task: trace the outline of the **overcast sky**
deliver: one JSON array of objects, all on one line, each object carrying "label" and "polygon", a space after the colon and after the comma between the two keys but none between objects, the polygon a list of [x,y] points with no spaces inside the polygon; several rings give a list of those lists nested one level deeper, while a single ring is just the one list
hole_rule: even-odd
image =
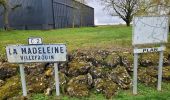
[{"label": "overcast sky", "polygon": [[103,11],[104,6],[103,6],[99,3],[94,0],[92,1],[93,0],[89,0],[88,3],[88,5],[94,8],[95,14],[95,24],[98,25],[105,25],[112,24],[116,24],[125,23],[118,17],[113,17],[108,14],[107,11]]}]

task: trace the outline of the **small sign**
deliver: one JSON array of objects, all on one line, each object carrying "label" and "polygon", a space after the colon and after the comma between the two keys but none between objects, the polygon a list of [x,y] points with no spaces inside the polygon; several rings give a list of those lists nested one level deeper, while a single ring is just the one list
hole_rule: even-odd
[{"label": "small sign", "polygon": [[12,63],[23,63],[40,62],[57,62],[66,61],[66,56],[67,52],[66,49],[66,45],[62,44],[56,44],[52,45],[17,45],[19,46],[15,45],[7,46],[6,49],[7,57],[9,62]]},{"label": "small sign", "polygon": [[42,38],[29,38],[28,40],[28,44],[31,45],[35,45],[35,44],[39,45],[42,44]]},{"label": "small sign", "polygon": [[147,53],[158,52],[166,50],[165,49],[165,47],[158,47],[154,48],[148,48],[138,49],[134,49],[134,53]]}]

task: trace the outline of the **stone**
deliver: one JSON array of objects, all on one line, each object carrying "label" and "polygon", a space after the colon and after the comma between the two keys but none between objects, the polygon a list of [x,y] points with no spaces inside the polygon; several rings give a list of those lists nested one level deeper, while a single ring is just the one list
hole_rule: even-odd
[{"label": "stone", "polygon": [[170,66],[165,66],[164,68],[163,66],[163,71],[162,75],[163,79],[168,80],[170,80]]},{"label": "stone", "polygon": [[17,73],[17,69],[15,65],[14,64],[4,63],[3,63],[0,68],[0,80],[6,80],[4,79],[9,78],[16,75]]},{"label": "stone", "polygon": [[123,66],[118,66],[112,70],[110,74],[112,81],[116,82],[119,86],[120,88],[125,89],[129,89],[132,85],[132,80],[125,67]]},{"label": "stone", "polygon": [[27,75],[26,77],[27,81],[28,91],[31,93],[43,93],[46,88],[47,88],[48,84],[48,82],[45,75],[41,74],[35,76],[34,77],[32,73],[31,75]]},{"label": "stone", "polygon": [[150,66],[158,65],[159,58],[159,54],[157,53],[148,53],[150,54],[146,53],[148,54],[143,54],[139,57],[139,61],[140,65],[145,67]]},{"label": "stone", "polygon": [[150,66],[146,68],[146,73],[151,76],[153,77],[157,77],[158,75],[158,71],[157,66]]},{"label": "stone", "polygon": [[98,78],[99,79],[95,79],[94,82],[94,87],[97,92],[102,93],[106,96],[107,99],[110,99],[114,94],[115,96],[115,94],[119,88],[117,84],[112,81],[108,79],[104,79]]},{"label": "stone", "polygon": [[157,82],[157,78],[153,77],[148,74],[147,73],[147,68],[141,67],[138,69],[138,80],[146,85],[155,86],[156,86]]},{"label": "stone", "polygon": [[53,69],[52,68],[48,68],[45,72],[45,76],[50,77],[53,75]]},{"label": "stone", "polygon": [[51,88],[47,88],[45,92],[45,95],[48,96],[52,95],[52,89]]},{"label": "stone", "polygon": [[109,55],[105,58],[107,59],[104,59],[104,63],[106,63],[106,65],[112,67],[116,67],[119,63],[120,65],[119,55],[117,53],[113,53]]},{"label": "stone", "polygon": [[123,54],[121,56],[121,62],[120,62],[122,66],[124,66],[128,72],[133,72],[133,64],[132,66],[133,60],[133,56],[131,55],[134,55],[129,52],[123,52]]},{"label": "stone", "polygon": [[164,52],[163,65],[166,66],[170,66],[170,56],[169,51],[164,51]]},{"label": "stone", "polygon": [[93,78],[94,79],[98,78],[102,78],[103,76],[103,68],[101,67],[91,67],[91,69],[89,71]]},{"label": "stone", "polygon": [[81,84],[85,85],[89,88],[91,88],[93,81],[92,77],[89,73],[86,75],[80,75],[76,77],[74,77],[71,79],[70,80],[67,85],[77,84]]},{"label": "stone", "polygon": [[140,63],[141,66],[146,66],[144,67],[151,66],[153,65],[153,62],[150,60],[142,60]]},{"label": "stone", "polygon": [[74,97],[82,97],[89,96],[89,91],[87,86],[83,84],[75,83],[73,83],[69,85],[67,89],[68,95]]},{"label": "stone", "polygon": [[25,73],[29,75],[35,76],[41,74],[43,74],[46,70],[49,64],[47,63],[38,63],[34,64],[30,64],[26,65],[25,69]]},{"label": "stone", "polygon": [[5,81],[1,80],[0,81],[0,87],[4,85],[5,83]]},{"label": "stone", "polygon": [[12,77],[7,79],[4,85],[0,87],[0,100],[7,100],[12,97],[19,95],[19,94],[21,90],[21,85],[19,76],[14,76]]},{"label": "stone", "polygon": [[79,61],[72,61],[74,62],[70,62],[68,66],[69,66],[68,73],[66,73],[70,76],[74,76],[83,75],[87,74],[89,69],[90,69],[90,67],[89,63],[82,61],[77,62]]},{"label": "stone", "polygon": [[90,73],[88,73],[87,76],[87,80],[88,86],[91,86],[93,83],[93,79]]},{"label": "stone", "polygon": [[59,72],[59,75],[60,87],[62,93],[65,94],[68,81],[68,77],[63,73]]},{"label": "stone", "polygon": [[2,63],[0,60],[0,65],[1,67]]},{"label": "stone", "polygon": [[170,64],[169,60],[168,59],[164,57],[163,60],[163,66],[169,66]]}]

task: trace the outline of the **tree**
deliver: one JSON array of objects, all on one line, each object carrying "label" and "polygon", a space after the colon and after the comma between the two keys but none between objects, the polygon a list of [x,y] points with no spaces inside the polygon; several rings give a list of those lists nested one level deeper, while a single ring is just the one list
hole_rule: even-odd
[{"label": "tree", "polygon": [[13,5],[14,6],[10,5],[10,4],[8,0],[0,0],[0,6],[2,6],[4,10],[1,15],[3,15],[4,27],[5,31],[6,30],[10,29],[9,22],[9,18],[8,20],[9,14],[10,11],[14,11],[16,8],[21,7],[21,4]]},{"label": "tree", "polygon": [[109,13],[113,16],[118,16],[123,20],[125,21],[127,26],[130,26],[130,24],[134,15],[138,13],[138,11],[141,11],[140,6],[140,5],[144,3],[139,0],[100,0],[102,3],[103,4],[105,5],[105,9],[109,11]]},{"label": "tree", "polygon": [[151,0],[149,1],[148,2],[149,6],[147,7],[147,11],[145,11],[149,14],[147,15],[166,15],[170,13],[170,0]]},{"label": "tree", "polygon": [[150,0],[149,5],[147,8],[147,12],[146,10],[147,14],[148,15],[169,15],[169,31],[170,29],[170,0]]},{"label": "tree", "polygon": [[83,4],[86,4],[87,2],[87,0],[74,0]]},{"label": "tree", "polygon": [[8,0],[0,0],[0,6],[3,6],[4,10],[3,15],[4,26],[5,30],[9,29],[9,20],[8,22],[9,9]]}]

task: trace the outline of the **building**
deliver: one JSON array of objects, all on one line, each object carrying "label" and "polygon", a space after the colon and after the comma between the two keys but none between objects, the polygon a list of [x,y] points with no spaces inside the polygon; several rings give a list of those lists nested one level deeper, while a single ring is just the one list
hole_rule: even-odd
[{"label": "building", "polygon": [[[94,10],[93,8],[75,1],[73,0],[11,0],[8,2],[12,5],[11,6],[17,5],[21,5],[21,6],[17,8],[10,11],[9,17],[10,27],[17,29],[41,29],[49,29],[62,28],[73,27],[90,26],[94,26]],[[4,16],[0,15],[0,28],[4,27],[3,26],[3,17]],[[0,13],[3,12],[3,8],[1,6],[0,11]]]}]

